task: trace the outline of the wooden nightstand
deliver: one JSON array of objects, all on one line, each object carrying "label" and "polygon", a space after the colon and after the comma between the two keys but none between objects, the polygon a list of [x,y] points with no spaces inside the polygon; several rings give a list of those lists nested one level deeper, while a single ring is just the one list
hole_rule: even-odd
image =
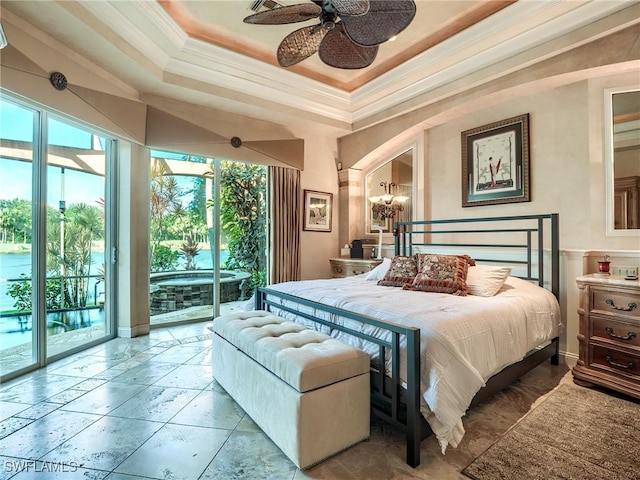
[{"label": "wooden nightstand", "polygon": [[579,310],[580,320],[578,337],[579,343],[579,359],[572,371],[575,383],[585,386],[601,385],[640,399],[640,280],[629,281],[617,276],[602,277],[592,274],[576,278],[580,293]]},{"label": "wooden nightstand", "polygon": [[330,261],[333,278],[344,278],[344,277],[362,274],[370,271],[382,262],[382,259],[365,259],[343,258],[331,258]]}]

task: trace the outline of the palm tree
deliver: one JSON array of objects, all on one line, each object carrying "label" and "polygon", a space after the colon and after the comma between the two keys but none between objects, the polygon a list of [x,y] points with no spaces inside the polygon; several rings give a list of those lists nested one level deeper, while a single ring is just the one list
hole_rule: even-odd
[{"label": "palm tree", "polygon": [[88,280],[91,276],[92,253],[93,241],[103,238],[104,224],[102,212],[96,207],[81,203],[73,206],[73,219],[79,230],[82,238],[80,245],[84,245],[87,250],[86,255],[87,263],[83,266],[86,266],[86,277],[84,275],[85,272],[80,272],[82,283],[84,283],[84,278],[87,279],[87,284],[82,287],[82,306],[86,306],[86,301],[88,294]]},{"label": "palm tree", "polygon": [[50,212],[48,223],[48,257],[47,268],[50,273],[61,275],[62,271],[62,266],[73,280],[63,279],[64,305],[85,307],[88,295],[89,285],[88,280],[91,274],[92,253],[93,241],[102,238],[104,227],[101,209],[82,203],[71,205],[65,212],[64,259],[61,254],[60,234],[61,220],[56,212]]}]

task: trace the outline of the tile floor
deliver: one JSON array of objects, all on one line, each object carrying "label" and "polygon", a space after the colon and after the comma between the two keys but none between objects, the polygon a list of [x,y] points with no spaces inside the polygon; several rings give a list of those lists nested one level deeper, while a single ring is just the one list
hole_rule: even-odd
[{"label": "tile floor", "polygon": [[298,470],[212,378],[210,321],[186,325],[153,329],[148,336],[131,339],[119,338],[53,364],[0,386],[0,479],[152,479],[284,479],[297,480],[307,478],[344,479],[370,479],[411,478],[447,480],[467,478],[458,473],[514,424],[542,397],[562,382],[569,381],[568,366],[543,364],[491,400],[473,409],[465,418],[466,435],[461,445],[442,456],[434,438],[425,439],[421,446],[422,464],[414,470],[404,463],[404,443],[401,434],[378,422],[372,423],[371,438],[304,472]]}]

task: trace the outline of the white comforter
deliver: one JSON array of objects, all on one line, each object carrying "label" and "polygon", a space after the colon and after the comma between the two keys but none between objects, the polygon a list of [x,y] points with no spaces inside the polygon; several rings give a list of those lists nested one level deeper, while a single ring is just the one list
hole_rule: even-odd
[{"label": "white comforter", "polygon": [[[509,277],[501,291],[493,297],[461,296],[403,290],[397,287],[384,287],[366,279],[366,274],[342,279],[325,279],[283,283],[269,286],[276,290],[407,326],[419,327],[421,332],[421,394],[424,401],[420,409],[436,435],[444,453],[447,445],[457,446],[464,434],[462,419],[474,396],[488,378],[506,366],[522,359],[527,352],[559,334],[561,327],[560,307],[551,292],[518,278]],[[334,330],[330,335],[370,351],[368,346]],[[401,362],[401,372],[406,371],[404,355]],[[279,313],[291,319],[291,314]]]}]

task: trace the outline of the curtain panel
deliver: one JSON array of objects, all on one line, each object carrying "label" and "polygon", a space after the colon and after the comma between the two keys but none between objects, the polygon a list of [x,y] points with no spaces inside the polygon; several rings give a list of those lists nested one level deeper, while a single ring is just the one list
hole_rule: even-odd
[{"label": "curtain panel", "polygon": [[300,170],[282,167],[269,166],[269,190],[270,218],[271,224],[270,233],[269,284],[291,281],[296,281],[300,279],[301,266],[300,261],[300,227],[302,206],[301,201]]}]

